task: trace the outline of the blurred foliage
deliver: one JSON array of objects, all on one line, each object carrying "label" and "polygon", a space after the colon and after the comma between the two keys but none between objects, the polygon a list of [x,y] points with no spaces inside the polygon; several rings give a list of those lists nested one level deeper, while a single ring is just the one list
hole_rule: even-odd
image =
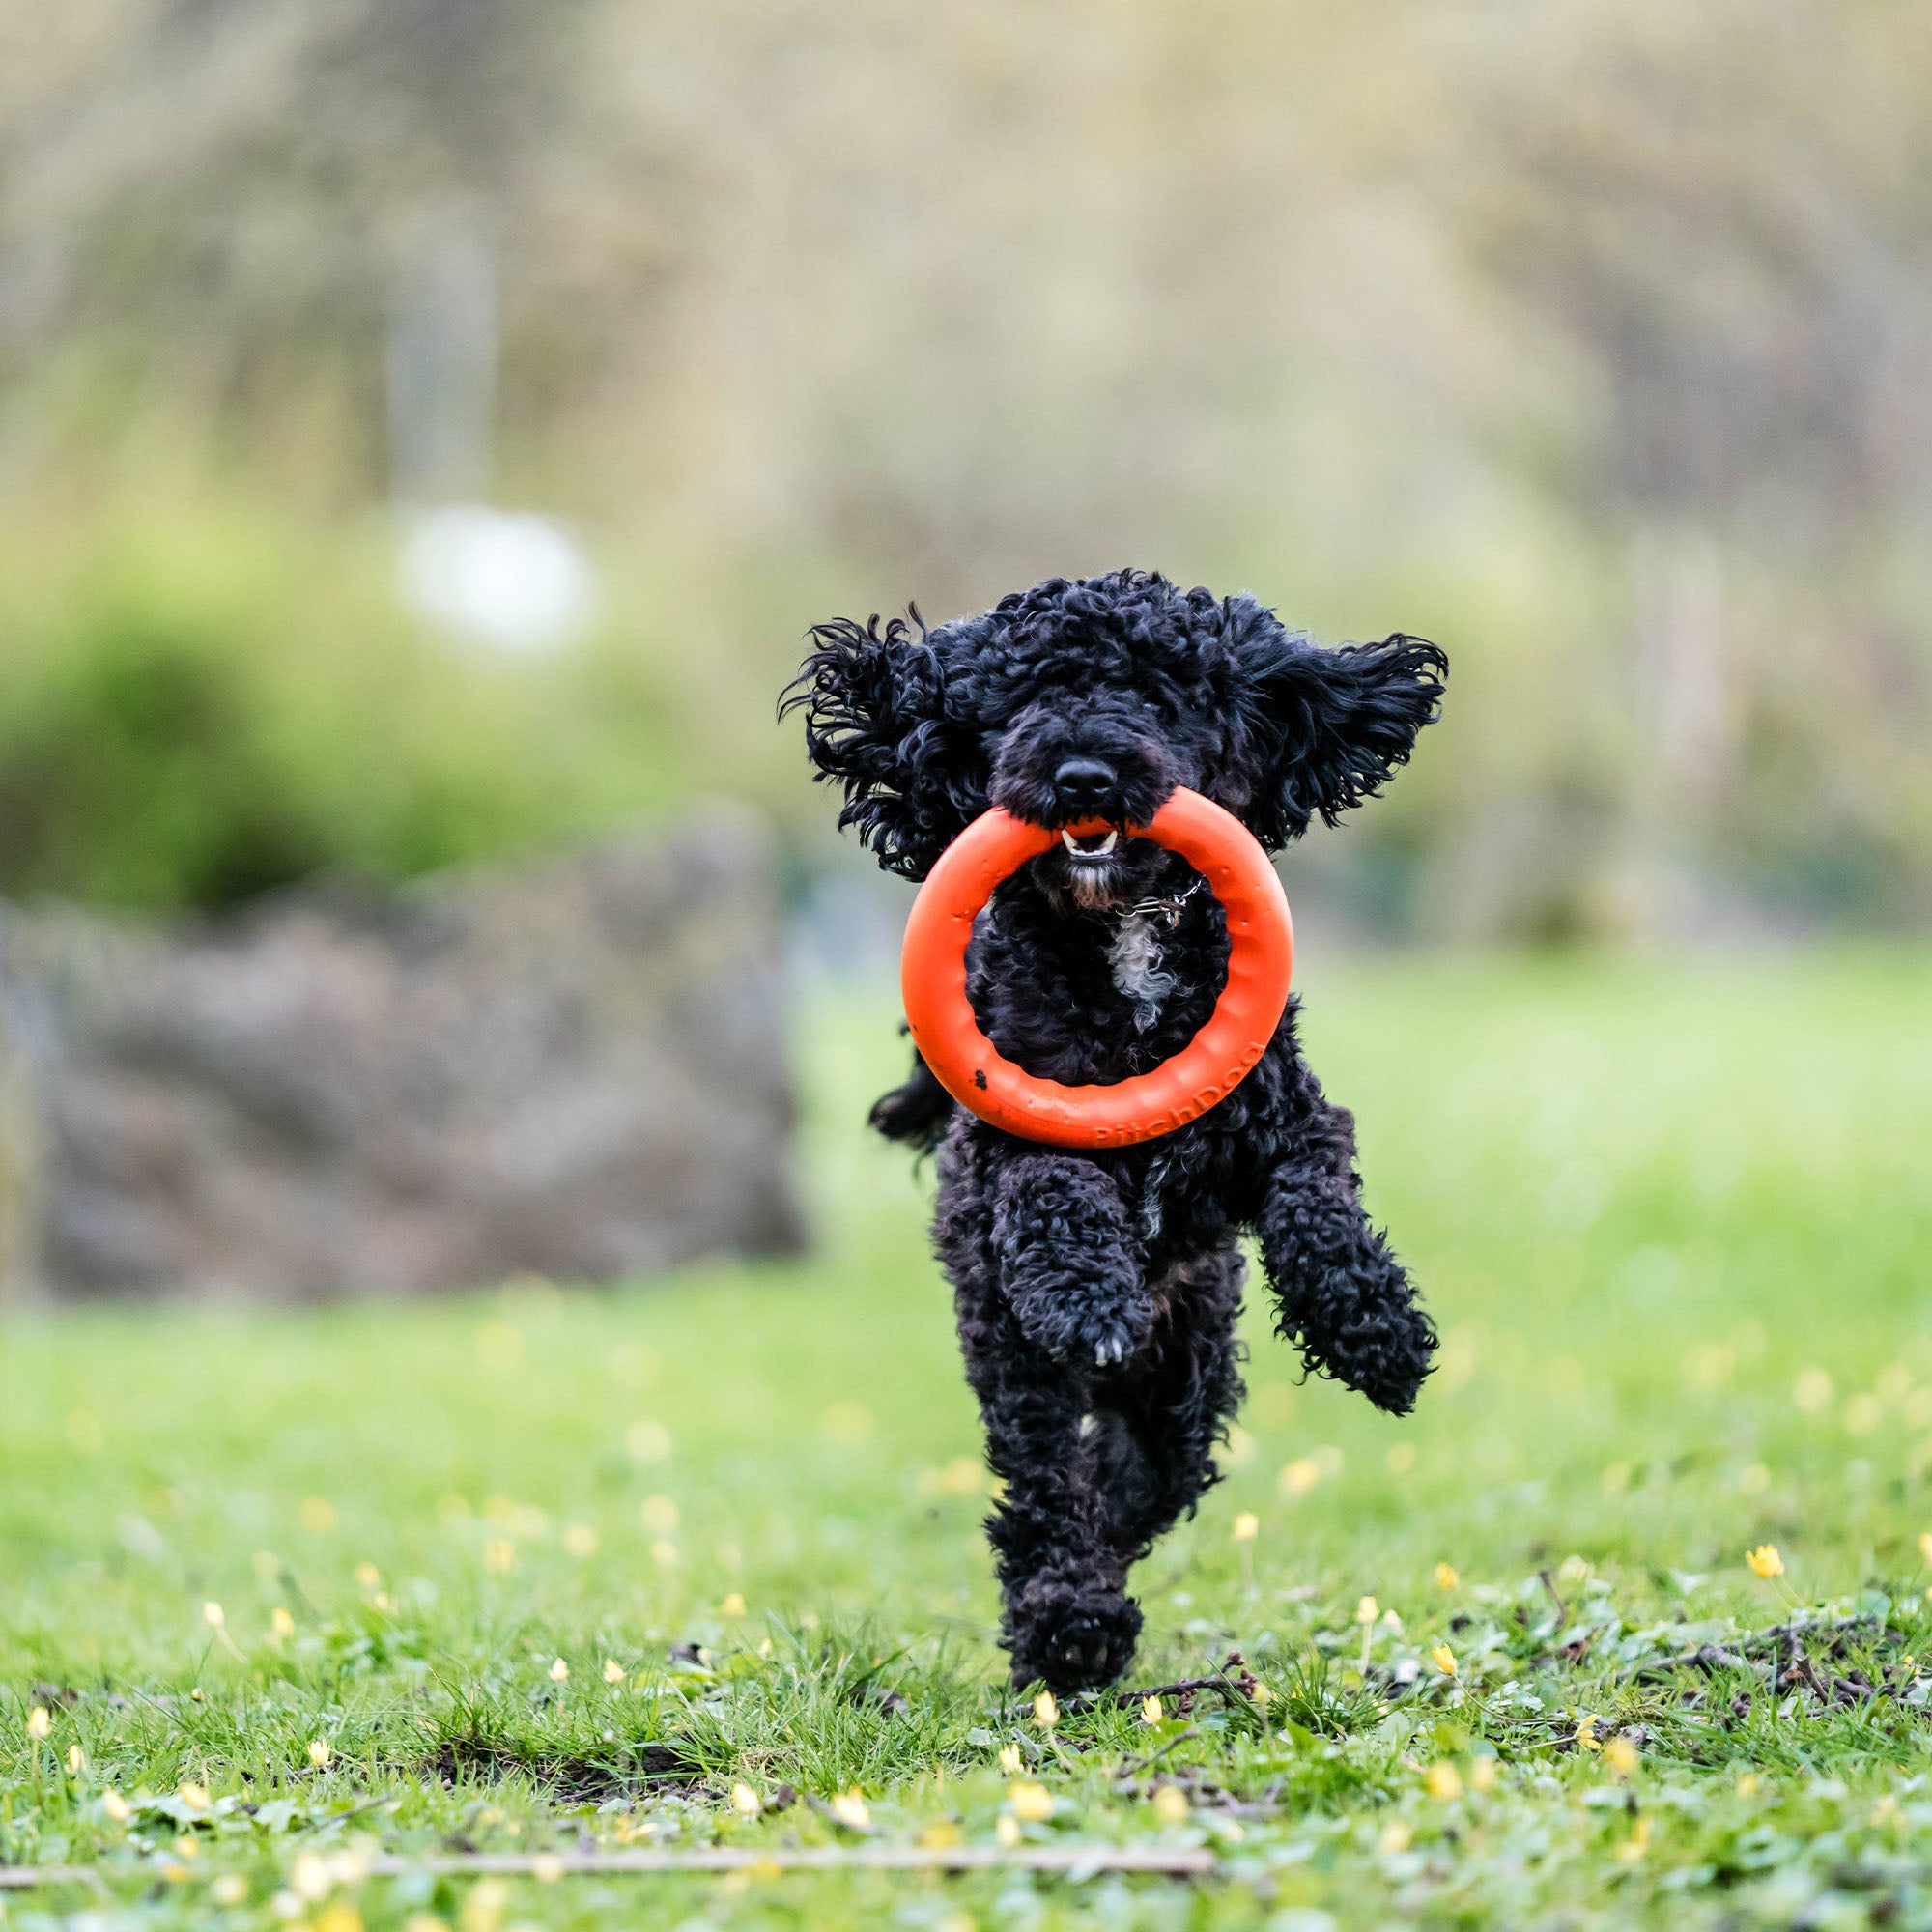
[{"label": "blurred foliage", "polygon": [[260,512],[180,502],[123,520],[98,511],[41,545],[14,530],[0,565],[0,616],[8,640],[7,677],[0,685],[0,893],[74,895],[112,904],[215,908],[319,871],[390,879],[478,857],[548,844],[662,804],[682,766],[663,706],[611,652],[591,650],[560,667],[535,667],[461,650],[406,621],[388,590],[385,530],[309,532]]},{"label": "blurred foliage", "polygon": [[[1248,10],[1170,0],[903,9],[568,0],[545,9],[378,0],[91,0],[0,24],[0,511],[66,526],[60,554],[111,582],[123,526],[100,513],[182,468],[303,534],[286,599],[323,617],[395,469],[385,418],[396,306],[450,234],[485,236],[496,266],[495,494],[575,518],[611,567],[623,639],[602,661],[677,702],[677,739],[707,781],[760,795],[822,850],[831,837],[769,705],[810,620],[917,601],[939,617],[1041,577],[1137,562],[1266,598],[1330,639],[1408,628],[1441,639],[1456,665],[1447,718],[1387,804],[1307,855],[1371,923],[1449,933],[1578,934],[1932,919],[1932,14],[1885,0],[1533,1],[1427,11],[1385,0]],[[390,777],[467,830],[358,832],[389,863],[554,822],[520,808],[520,745],[500,801],[448,802],[448,773]],[[601,736],[597,679],[561,668],[535,680],[587,703]],[[391,636],[378,570],[366,567],[360,624]],[[25,597],[46,605],[68,580],[28,559]],[[301,808],[274,838],[314,842]]]}]

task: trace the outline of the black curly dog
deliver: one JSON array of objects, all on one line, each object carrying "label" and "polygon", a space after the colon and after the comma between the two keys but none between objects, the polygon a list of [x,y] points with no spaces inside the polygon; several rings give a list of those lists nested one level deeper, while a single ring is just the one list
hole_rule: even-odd
[{"label": "black curly dog", "polygon": [[[935,1243],[952,1285],[965,1361],[1005,1493],[992,1519],[1013,1680],[1068,1690],[1114,1681],[1130,1661],[1143,1619],[1124,1588],[1127,1571],[1218,1477],[1212,1455],[1240,1401],[1241,1230],[1256,1235],[1283,1334],[1305,1361],[1398,1414],[1411,1408],[1437,1339],[1401,1265],[1361,1208],[1351,1115],[1327,1100],[1297,1049],[1293,1002],[1263,1058],[1234,1092],[1191,1125],[1125,1149],[1071,1152],[1009,1136],[956,1106],[917,1057],[910,1080],[872,1108],[871,1122],[890,1138],[940,1152]],[[1084,582],[1053,581],[930,632],[918,620],[823,623],[782,708],[802,710],[816,774],[844,787],[842,815],[889,870],[922,880],[949,842],[992,804],[1049,829],[1098,816],[1119,828],[1148,821],[1178,785],[1205,792],[1273,850],[1377,791],[1436,713],[1447,661],[1435,645],[1411,638],[1320,650],[1252,599],[1180,590],[1158,575],[1125,570]],[[1068,1083],[1114,1083],[1149,1070],[1183,1047],[1212,1011],[1230,949],[1220,906],[1186,862],[1149,839],[1069,834],[1001,885],[969,955],[969,998],[990,1040],[1032,1074]]]}]

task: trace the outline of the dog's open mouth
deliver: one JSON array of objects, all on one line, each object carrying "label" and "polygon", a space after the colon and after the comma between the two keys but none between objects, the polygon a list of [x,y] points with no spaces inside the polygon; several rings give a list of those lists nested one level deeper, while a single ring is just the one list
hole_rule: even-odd
[{"label": "dog's open mouth", "polygon": [[1119,841],[1119,832],[1115,828],[1102,831],[1078,835],[1063,829],[1061,836],[1065,851],[1075,862],[1094,863],[1105,860],[1113,854]]}]

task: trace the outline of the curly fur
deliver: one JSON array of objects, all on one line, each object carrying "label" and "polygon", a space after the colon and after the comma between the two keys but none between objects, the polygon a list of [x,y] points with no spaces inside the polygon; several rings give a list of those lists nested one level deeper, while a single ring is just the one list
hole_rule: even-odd
[{"label": "curly fur", "polygon": [[[1182,860],[1123,829],[1148,820],[1179,784],[1213,797],[1273,849],[1377,792],[1437,711],[1447,661],[1435,645],[1411,637],[1321,651],[1249,597],[1221,599],[1133,570],[1091,580],[1054,580],[929,632],[919,619],[821,624],[782,708],[803,712],[811,761],[846,796],[841,817],[894,872],[921,879],[952,839],[993,803],[1048,828],[1099,816],[1123,832],[1111,854],[1052,848],[1002,884],[969,953],[968,995],[989,1038],[1033,1074],[1074,1084],[1111,1084],[1150,1069],[1183,1047],[1213,1010],[1230,952],[1222,910]],[[1261,1062],[1221,1104],[1177,1132],[1124,1150],[1051,1151],[996,1130],[954,1104],[916,1055],[910,1079],[873,1105],[871,1123],[887,1136],[939,1155],[935,1244],[952,1286],[965,1363],[1005,1494],[990,1520],[1014,1681],[1069,1689],[1113,1681],[1130,1662],[1142,1618],[1125,1590],[1128,1569],[1219,1478],[1212,1453],[1240,1403],[1241,1231],[1255,1234],[1282,1334],[1310,1372],[1333,1377],[1396,1414],[1411,1408],[1437,1341],[1400,1264],[1362,1209],[1351,1116],[1326,1099],[1298,1051],[1293,1002]]]}]

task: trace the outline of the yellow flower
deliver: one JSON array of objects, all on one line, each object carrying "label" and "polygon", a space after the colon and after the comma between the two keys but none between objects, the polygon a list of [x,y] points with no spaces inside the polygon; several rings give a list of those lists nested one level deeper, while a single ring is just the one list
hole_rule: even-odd
[{"label": "yellow flower", "polygon": [[746,1613],[746,1603],[742,1594],[734,1591],[725,1596],[721,1606],[722,1614],[731,1618],[742,1618]]},{"label": "yellow flower", "polygon": [[1490,1756],[1479,1756],[1472,1762],[1470,1774],[1470,1784],[1478,1793],[1487,1793],[1494,1788],[1499,1775],[1498,1760]]},{"label": "yellow flower", "polygon": [[210,1805],[210,1795],[205,1785],[191,1781],[185,1781],[178,1787],[177,1798],[182,1804],[191,1809],[207,1809]]},{"label": "yellow flower", "polygon": [[485,1567],[489,1573],[501,1576],[509,1574],[515,1566],[516,1558],[515,1546],[507,1539],[498,1538],[488,1541],[484,1547]]},{"label": "yellow flower", "polygon": [[564,1867],[561,1858],[554,1853],[542,1853],[533,1858],[531,1865],[531,1875],[539,1884],[554,1884],[561,1881],[564,1874]]},{"label": "yellow flower", "polygon": [[1177,1826],[1184,1822],[1189,1814],[1189,1804],[1186,1794],[1177,1784],[1163,1783],[1154,1794],[1152,1802],[1157,1817],[1166,1825]]},{"label": "yellow flower", "polygon": [[332,1534],[337,1525],[337,1516],[333,1507],[326,1498],[311,1496],[300,1505],[300,1519],[304,1527],[314,1534]]},{"label": "yellow flower", "polygon": [[677,1529],[682,1517],[677,1501],[668,1495],[654,1494],[645,1498],[639,1507],[639,1518],[645,1528],[656,1535],[668,1535]]},{"label": "yellow flower", "polygon": [[1250,1693],[1251,1700],[1257,1707],[1265,1707],[1271,1700],[1272,1694],[1267,1685],[1257,1679]]},{"label": "yellow flower", "polygon": [[1018,1820],[1009,1812],[1003,1812],[996,1821],[995,1832],[996,1840],[1003,1848],[1011,1849],[1019,1845],[1023,1838],[1022,1829]]},{"label": "yellow flower", "polygon": [[1435,1645],[1430,1654],[1435,1667],[1444,1677],[1455,1678],[1458,1674],[1458,1663],[1451,1647],[1445,1642]]},{"label": "yellow flower", "polygon": [[1625,1778],[1634,1774],[1638,1767],[1639,1759],[1636,1749],[1626,1738],[1619,1736],[1609,1740],[1603,1747],[1603,1759],[1606,1767],[1619,1778]]},{"label": "yellow flower", "polygon": [[1372,1595],[1363,1595],[1359,1600],[1354,1615],[1354,1621],[1359,1625],[1366,1626],[1374,1624],[1378,1619],[1380,1613],[1377,1599]]},{"label": "yellow flower", "polygon": [[203,1615],[209,1626],[217,1631],[223,1628],[225,1621],[225,1614],[221,1605],[213,1601],[208,1601],[203,1604]]},{"label": "yellow flower", "polygon": [[1151,1726],[1157,1725],[1163,1721],[1163,1708],[1161,1698],[1157,1695],[1148,1695],[1141,1701],[1141,1717],[1144,1723]]},{"label": "yellow flower", "polygon": [[1620,1861],[1634,1863],[1643,1857],[1649,1845],[1651,1833],[1651,1822],[1648,1816],[1640,1816],[1635,1822],[1630,1838],[1615,1848],[1615,1856]]},{"label": "yellow flower", "polygon": [[593,1526],[583,1523],[574,1523],[567,1526],[562,1535],[563,1548],[572,1557],[586,1558],[595,1553],[599,1546],[598,1534]]},{"label": "yellow flower", "polygon": [[624,1683],[627,1672],[614,1659],[605,1659],[602,1670],[603,1678],[607,1685],[615,1686]]},{"label": "yellow flower", "polygon": [[1932,1565],[1932,1530],[1921,1532],[1918,1538],[1918,1547],[1922,1561],[1928,1565]]},{"label": "yellow flower", "polygon": [[1041,1783],[1028,1781],[1016,1781],[1009,1786],[1009,1796],[1013,1815],[1025,1823],[1044,1823],[1052,1817],[1055,1806],[1054,1798]]},{"label": "yellow flower", "polygon": [[1736,1793],[1740,1798],[1748,1798],[1755,1795],[1759,1787],[1759,1779],[1756,1774],[1747,1773],[1737,1778]]},{"label": "yellow flower", "polygon": [[566,1682],[570,1674],[569,1665],[560,1656],[553,1661],[548,1673],[552,1681],[558,1683]]},{"label": "yellow flower", "polygon": [[378,1566],[365,1560],[357,1566],[355,1574],[356,1582],[365,1590],[374,1590],[380,1585],[381,1577]]},{"label": "yellow flower", "polygon": [[37,1705],[30,1711],[26,1727],[29,1738],[37,1741],[48,1738],[51,1728],[51,1718],[45,1707]]},{"label": "yellow flower", "polygon": [[210,1895],[213,1902],[222,1907],[231,1908],[244,1903],[248,1895],[248,1882],[242,1873],[230,1872],[219,1876],[212,1886]]},{"label": "yellow flower", "polygon": [[755,1817],[761,1809],[761,1801],[757,1792],[741,1780],[732,1784],[731,1803],[734,1810],[743,1816]]},{"label": "yellow flower", "polygon": [[459,1915],[459,1923],[463,1932],[496,1932],[508,1900],[508,1887],[500,1878],[485,1877],[471,1887]]},{"label": "yellow flower", "polygon": [[1753,1575],[1762,1579],[1774,1578],[1784,1574],[1784,1563],[1776,1548],[1768,1543],[1747,1551],[1746,1560]]},{"label": "yellow flower", "polygon": [[318,1737],[310,1742],[307,1747],[307,1755],[311,1764],[318,1769],[326,1769],[332,1760],[332,1747],[326,1738]]},{"label": "yellow flower", "polygon": [[1292,1461],[1283,1467],[1278,1478],[1278,1491],[1286,1499],[1294,1500],[1307,1494],[1321,1480],[1321,1467],[1314,1459],[1305,1457]]},{"label": "yellow flower", "polygon": [[1056,1699],[1050,1690],[1043,1690],[1037,1695],[1034,1704],[1034,1720],[1039,1728],[1050,1731],[1060,1720],[1060,1710]]},{"label": "yellow flower", "polygon": [[71,1744],[67,1753],[67,1763],[71,1775],[76,1776],[85,1769],[87,1762],[86,1753],[78,1744]]},{"label": "yellow flower", "polygon": [[1463,1795],[1463,1781],[1455,1765],[1446,1761],[1439,1761],[1431,1766],[1425,1777],[1425,1784],[1431,1796],[1441,1802],[1453,1802]]},{"label": "yellow flower", "polygon": [[1254,1512],[1241,1512],[1236,1517],[1233,1527],[1233,1538],[1238,1542],[1254,1541],[1259,1533],[1259,1518]]},{"label": "yellow flower", "polygon": [[847,1791],[837,1795],[830,1801],[830,1808],[837,1820],[854,1830],[866,1830],[870,1823],[868,1806],[862,1793],[856,1786]]},{"label": "yellow flower", "polygon": [[1794,1389],[1795,1401],[1801,1411],[1809,1414],[1817,1413],[1829,1406],[1833,1398],[1833,1381],[1829,1374],[1820,1368],[1811,1368],[1804,1372],[1797,1379]]},{"label": "yellow flower", "polygon": [[1412,1836],[1411,1829],[1404,1820],[1396,1819],[1390,1821],[1383,1829],[1378,1837],[1377,1850],[1383,1855],[1399,1855],[1408,1849]]},{"label": "yellow flower", "polygon": [[313,1902],[326,1896],[332,1883],[327,1864],[322,1857],[312,1852],[304,1852],[296,1859],[290,1870],[289,1887],[298,1898]]},{"label": "yellow flower", "polygon": [[1595,1734],[1595,1727],[1598,1720],[1594,1715],[1587,1714],[1579,1719],[1575,1740],[1582,1748],[1594,1752],[1601,1749],[1601,1746]]},{"label": "yellow flower", "polygon": [[285,1606],[276,1605],[270,1613],[270,1630],[275,1638],[284,1639],[295,1632],[295,1622],[291,1613]]},{"label": "yellow flower", "polygon": [[101,1792],[100,1803],[101,1808],[107,1817],[117,1824],[126,1824],[130,1814],[130,1807],[117,1790],[110,1787]]},{"label": "yellow flower", "polygon": [[1455,1591],[1460,1586],[1460,1576],[1456,1569],[1445,1560],[1435,1565],[1434,1580],[1438,1590],[1447,1593]]},{"label": "yellow flower", "polygon": [[1023,1758],[1021,1747],[1015,1742],[1002,1747],[999,1753],[999,1760],[1002,1771],[1009,1777],[1016,1776],[1022,1768]]},{"label": "yellow flower", "polygon": [[673,1568],[678,1562],[677,1546],[668,1539],[661,1538],[651,1543],[649,1552],[654,1563],[663,1568]]}]

